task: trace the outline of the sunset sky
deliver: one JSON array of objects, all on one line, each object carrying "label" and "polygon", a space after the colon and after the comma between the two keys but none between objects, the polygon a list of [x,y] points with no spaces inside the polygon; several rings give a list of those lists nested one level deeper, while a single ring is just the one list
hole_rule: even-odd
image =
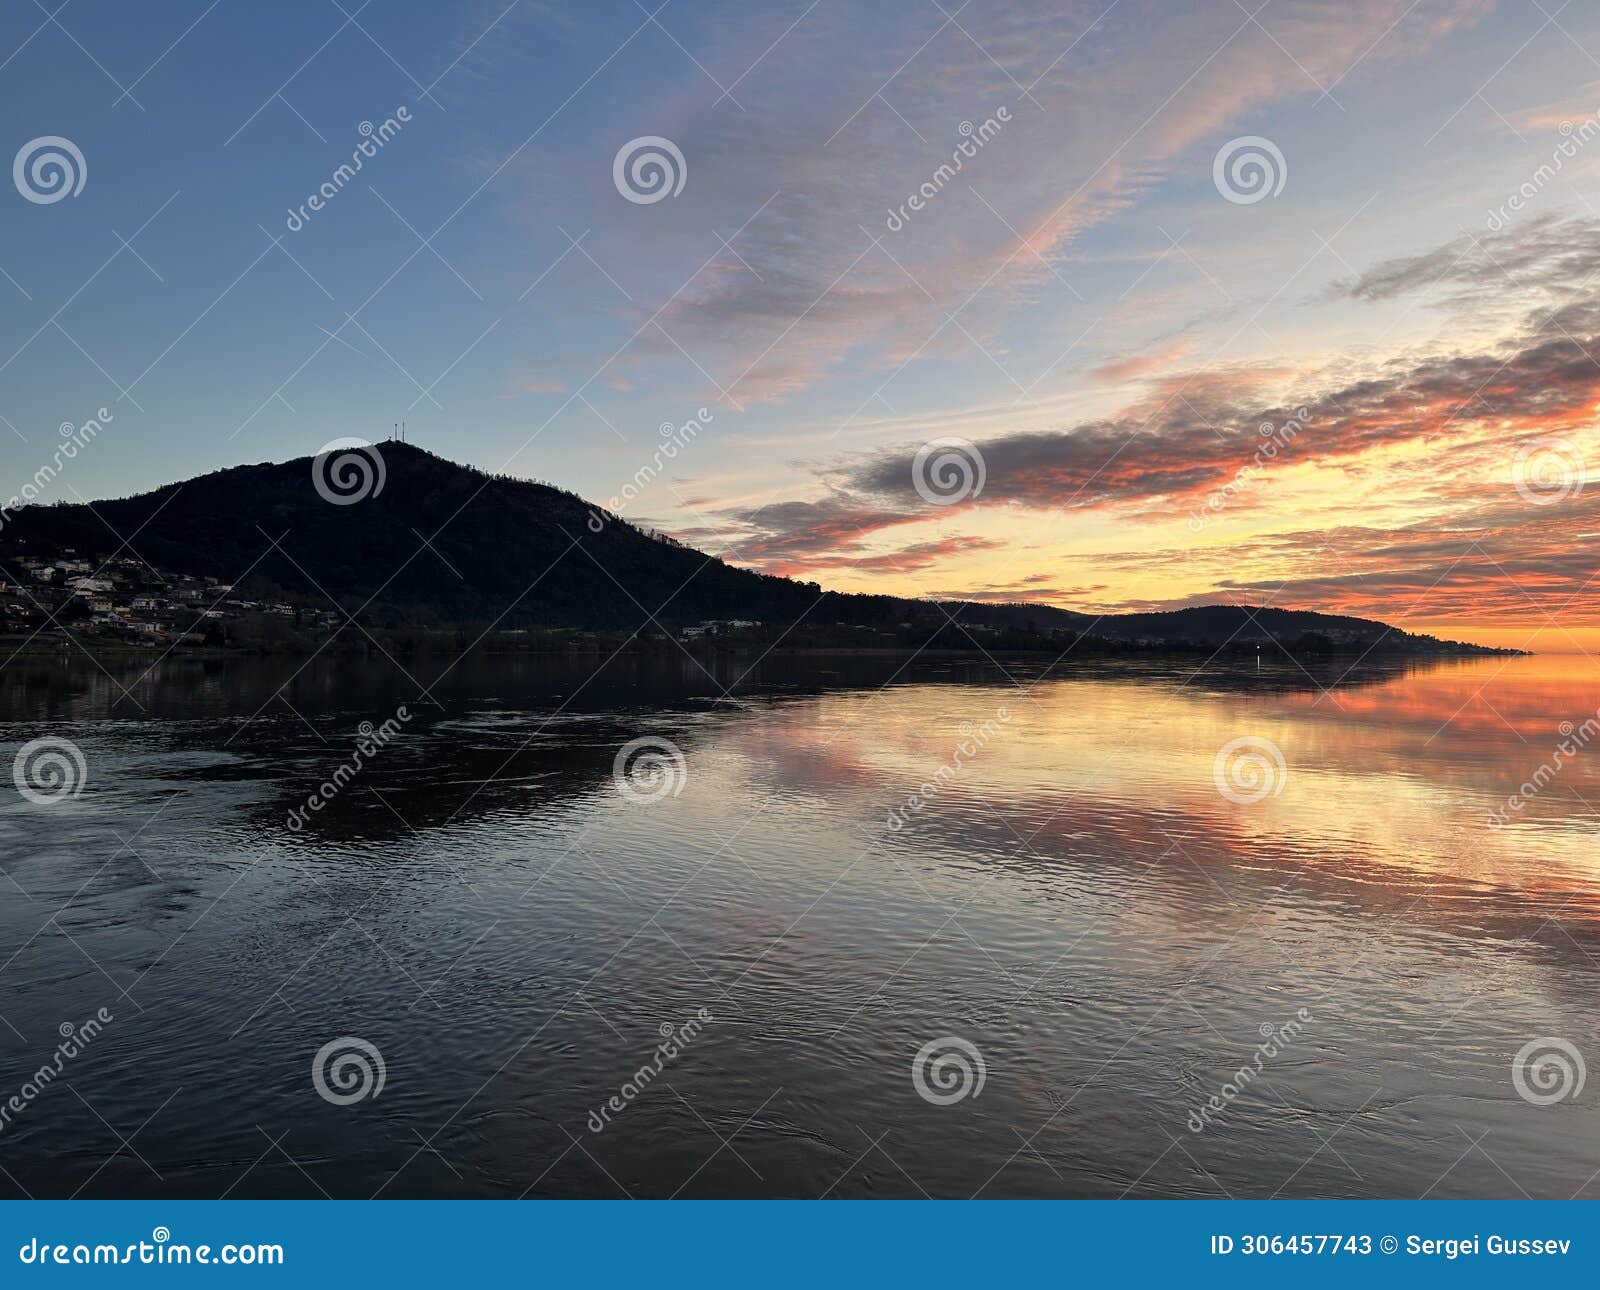
[{"label": "sunset sky", "polygon": [[[0,108],[8,157],[41,135],[70,138],[86,159],[83,191],[52,203],[0,196],[0,491],[10,494],[54,452],[60,425],[112,411],[111,424],[55,485],[64,500],[128,494],[227,465],[310,454],[342,435],[381,439],[403,418],[414,442],[454,459],[612,499],[654,456],[663,424],[710,421],[621,512],[740,563],[852,590],[1040,601],[1095,612],[1237,600],[1369,615],[1424,631],[1557,650],[1600,642],[1600,435],[1600,10],[1548,0],[1102,0],[583,4],[295,0],[265,24],[254,5],[192,0],[137,7],[110,0],[0,11]],[[617,151],[641,135],[669,138],[685,159],[683,190],[654,202],[627,201],[612,177]],[[983,490],[953,505],[929,504],[914,486],[918,448],[951,436],[977,445]],[[1244,135],[1265,138],[1282,158],[1281,190],[1244,202],[1213,174],[1219,152]],[[410,117],[320,211],[289,217],[402,105]],[[985,121],[994,123],[952,179],[933,176]],[[894,214],[927,182],[923,210]]]}]

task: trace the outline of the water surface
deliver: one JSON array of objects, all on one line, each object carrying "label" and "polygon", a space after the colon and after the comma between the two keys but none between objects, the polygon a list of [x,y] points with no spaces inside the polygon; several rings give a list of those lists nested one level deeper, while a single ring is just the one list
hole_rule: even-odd
[{"label": "water surface", "polygon": [[[1428,667],[1206,668],[1175,660],[1057,666],[863,658],[671,660],[420,659],[167,660],[159,665],[20,658],[0,672],[0,752],[43,738],[71,740],[88,767],[81,795],[41,806],[5,785],[0,818],[0,1103],[54,1057],[63,1027],[106,1011],[113,1020],[0,1127],[0,1194],[115,1196],[1593,1196],[1598,1188],[1600,1120],[1593,1086],[1541,1105],[1518,1094],[1512,1063],[1531,1040],[1557,1038],[1595,1059],[1600,978],[1600,747],[1550,763],[1568,721],[1578,742],[1600,699],[1600,671],[1586,659],[1489,659]],[[349,1036],[382,1054],[382,1092],[339,1105],[314,1087],[314,1055]],[[658,801],[618,790],[617,752],[639,737],[671,741],[683,774]],[[296,831],[287,821],[402,704],[412,718]],[[918,1051],[980,1054],[983,1085],[944,1105],[938,1070],[912,1078]],[[638,1087],[664,1033],[703,1013],[675,1054]],[[1231,780],[1217,753],[1241,738],[1260,758]],[[1498,828],[1489,817],[1537,773],[1537,791]]]}]

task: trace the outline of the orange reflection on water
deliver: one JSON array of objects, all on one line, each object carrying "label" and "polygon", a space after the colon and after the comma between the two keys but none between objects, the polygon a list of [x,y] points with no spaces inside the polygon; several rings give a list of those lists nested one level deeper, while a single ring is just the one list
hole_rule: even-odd
[{"label": "orange reflection on water", "polygon": [[[991,845],[997,820],[1016,841],[1017,864],[1100,857],[1106,862],[1195,864],[1226,885],[1230,867],[1281,875],[1283,882],[1426,920],[1435,915],[1518,924],[1527,917],[1600,918],[1600,860],[1593,845],[1600,797],[1600,721],[1588,730],[1595,742],[1567,757],[1557,745],[1587,742],[1582,725],[1600,709],[1600,666],[1581,656],[1478,659],[1412,667],[1380,680],[1337,686],[1338,666],[1313,678],[1279,671],[1262,687],[1248,673],[1222,684],[1178,665],[1167,674],[1121,675],[1110,667],[1032,686],[922,687],[880,695],[834,694],[822,698],[824,713],[783,719],[782,737],[766,743],[799,745],[815,786],[843,792],[855,776],[866,830],[882,829],[886,808],[929,781],[939,766],[960,762],[921,811],[933,837],[958,850],[964,829],[980,831]],[[1260,801],[1229,800],[1216,783],[1219,750],[1242,737],[1269,749],[1258,768],[1270,783]],[[969,759],[955,757],[964,735],[1003,707],[1012,715]],[[1490,818],[1524,782],[1541,785],[1504,828],[1491,827]]]}]

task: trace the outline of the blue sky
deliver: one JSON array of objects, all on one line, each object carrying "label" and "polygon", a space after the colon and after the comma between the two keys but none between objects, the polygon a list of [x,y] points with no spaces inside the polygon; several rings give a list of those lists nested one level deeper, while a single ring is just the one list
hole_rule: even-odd
[{"label": "blue sky", "polygon": [[[1199,434],[1231,442],[1229,464],[1248,463],[1257,412],[1314,404],[1382,376],[1516,349],[1533,310],[1585,300],[1537,271],[1497,291],[1348,289],[1385,264],[1482,242],[1487,263],[1592,240],[1599,139],[1493,234],[1486,219],[1600,103],[1600,14],[1523,0],[1021,4],[1017,0],[543,5],[530,0],[453,3],[168,0],[156,5],[21,0],[0,12],[0,105],[9,156],[40,135],[71,138],[88,165],[82,193],[50,204],[0,199],[0,470],[25,480],[53,447],[58,424],[113,409],[112,429],[58,483],[63,498],[121,495],[235,463],[307,455],[338,436],[382,437],[403,418],[417,442],[456,459],[610,497],[651,457],[660,427],[711,409],[709,428],[627,512],[750,563],[857,588],[1037,597],[1076,607],[1171,603],[1272,590],[1248,571],[1288,572],[1284,603],[1339,600],[1339,579],[1377,540],[1339,544],[1354,529],[1412,545],[1484,515],[1509,493],[1514,442],[1550,427],[1450,417],[1454,467],[1440,483],[1436,425],[1403,426],[1374,445],[1349,427],[1260,479],[1197,541],[1184,523],[1215,483]],[[941,435],[993,446],[989,491],[958,507],[918,508],[882,485],[882,469]],[[1217,151],[1239,136],[1266,136],[1286,160],[1282,192],[1249,205],[1223,199],[1212,175]],[[645,135],[668,137],[686,160],[682,192],[649,204],[626,201],[612,181],[617,150]],[[1163,482],[1143,439],[1094,475],[1075,475],[1045,448],[1129,423],[1169,442],[1183,479]],[[1432,548],[1404,556],[1347,606],[1395,613],[1446,564]],[[405,106],[411,120],[296,232],[285,221],[377,125]],[[896,231],[885,219],[1002,108],[1009,119]],[[1472,617],[1469,584],[1418,611],[1429,622]],[[1582,449],[1587,420],[1566,408],[1555,427]],[[1546,540],[1518,529],[1508,550]]]}]

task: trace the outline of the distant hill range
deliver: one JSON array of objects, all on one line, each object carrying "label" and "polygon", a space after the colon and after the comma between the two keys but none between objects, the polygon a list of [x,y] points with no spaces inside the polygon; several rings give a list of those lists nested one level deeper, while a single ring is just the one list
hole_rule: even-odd
[{"label": "distant hill range", "polygon": [[[841,627],[896,637],[895,643],[1009,647],[1082,638],[1110,646],[1249,647],[1270,644],[1296,652],[1367,650],[1388,654],[1437,655],[1494,652],[1403,632],[1372,620],[1274,608],[1216,605],[1158,613],[1093,616],[1043,605],[921,600],[823,591],[818,585],[744,570],[631,524],[562,489],[463,467],[409,444],[381,443],[382,485],[335,457],[233,467],[126,499],[29,507],[13,513],[0,537],[0,554],[50,556],[67,548],[101,558],[132,555],[160,572],[212,578],[265,600],[286,599],[327,609],[330,601],[374,628],[496,627],[665,632],[708,621],[740,621],[796,631],[791,644]],[[339,505],[340,478],[362,500]]]}]

